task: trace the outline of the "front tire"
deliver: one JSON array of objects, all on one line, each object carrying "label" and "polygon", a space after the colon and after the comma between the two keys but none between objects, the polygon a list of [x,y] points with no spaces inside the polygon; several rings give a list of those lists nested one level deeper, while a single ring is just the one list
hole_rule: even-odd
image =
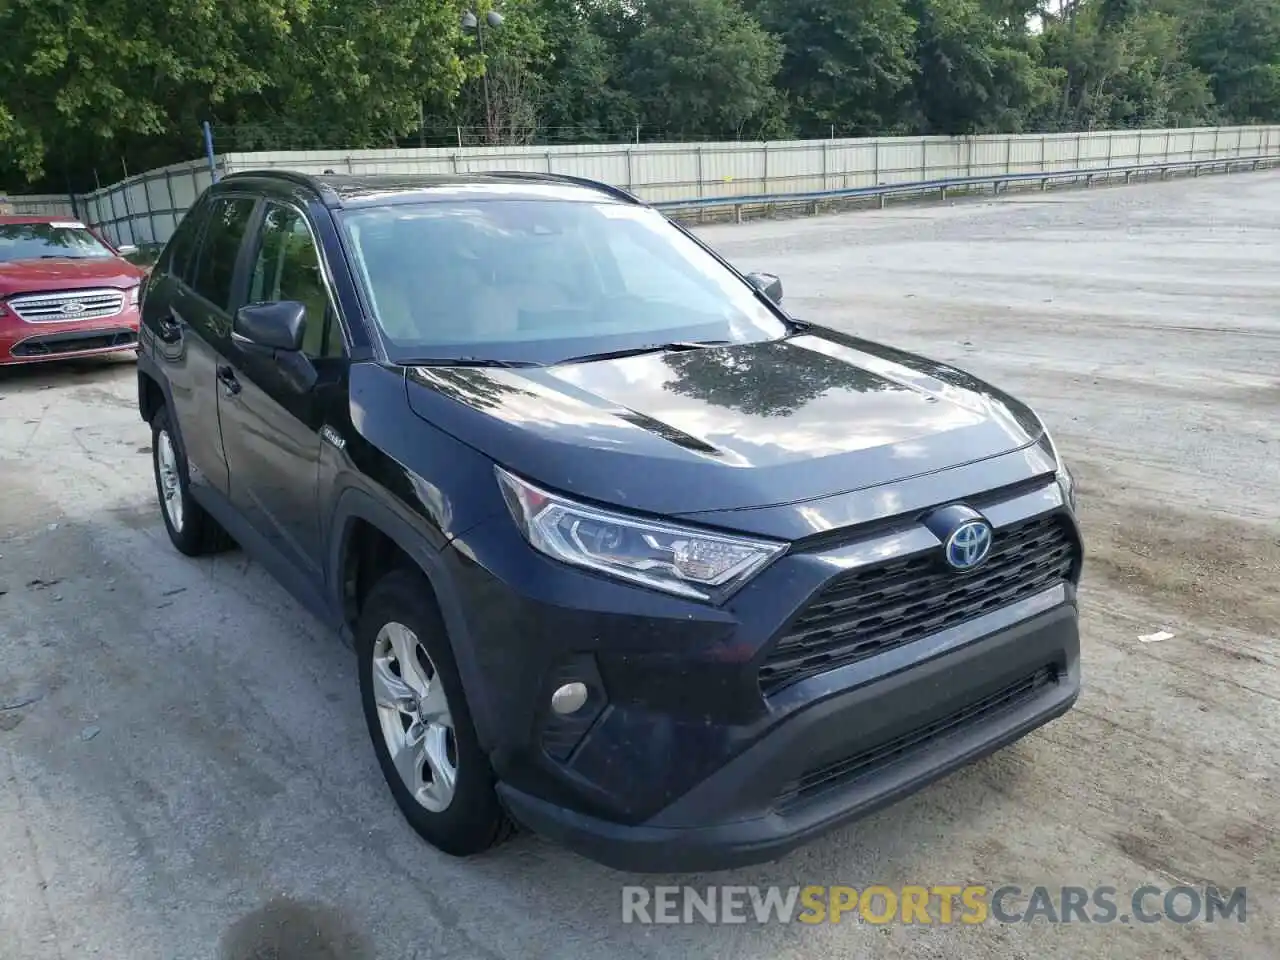
[{"label": "front tire", "polygon": [[374,585],[365,602],[355,631],[363,709],[379,765],[400,810],[414,830],[430,844],[452,856],[464,857],[480,853],[510,837],[514,828],[495,794],[495,779],[487,757],[479,745],[448,638],[424,577],[414,571],[394,570]]},{"label": "front tire", "polygon": [[234,547],[234,542],[221,526],[191,496],[185,455],[179,439],[173,427],[167,407],[162,407],[152,418],[152,454],[157,494],[162,516],[170,541],[181,553],[193,557],[223,552]]}]

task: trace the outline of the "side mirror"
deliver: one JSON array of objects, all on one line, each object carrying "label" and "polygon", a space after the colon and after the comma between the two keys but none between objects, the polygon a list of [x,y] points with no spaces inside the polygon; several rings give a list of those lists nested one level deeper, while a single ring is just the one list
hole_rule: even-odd
[{"label": "side mirror", "polygon": [[233,323],[232,336],[239,341],[271,351],[300,352],[303,342],[306,320],[306,309],[304,304],[294,301],[279,301],[244,305],[236,313]]},{"label": "side mirror", "polygon": [[244,305],[237,311],[233,323],[232,338],[237,342],[272,358],[274,369],[283,382],[298,394],[308,393],[318,381],[318,373],[313,363],[302,351],[302,346],[306,323],[306,306],[293,300]]},{"label": "side mirror", "polygon": [[118,254],[122,257],[127,257],[138,253],[138,246],[131,244],[127,244],[116,247]]},{"label": "side mirror", "polygon": [[747,274],[747,278],[749,282],[776,304],[781,304],[783,297],[783,288],[781,280],[775,275],[764,273],[755,272]]}]

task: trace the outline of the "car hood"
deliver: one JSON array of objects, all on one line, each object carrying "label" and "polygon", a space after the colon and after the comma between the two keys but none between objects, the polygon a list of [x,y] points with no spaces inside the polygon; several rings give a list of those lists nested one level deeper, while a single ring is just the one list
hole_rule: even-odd
[{"label": "car hood", "polygon": [[668,515],[792,503],[880,485],[1003,454],[1035,442],[1044,430],[1030,408],[963,372],[899,350],[823,329],[782,340],[531,368],[411,367],[407,376],[408,402],[415,413],[511,470],[550,488],[595,501]]},{"label": "car hood", "polygon": [[27,292],[41,292],[101,286],[123,288],[138,284],[144,275],[144,271],[121,257],[91,259],[49,259],[0,262],[0,298]]}]

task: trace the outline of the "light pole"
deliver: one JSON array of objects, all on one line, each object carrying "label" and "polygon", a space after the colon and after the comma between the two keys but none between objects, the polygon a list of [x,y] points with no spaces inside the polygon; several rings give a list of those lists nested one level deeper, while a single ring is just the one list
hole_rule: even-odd
[{"label": "light pole", "polygon": [[[464,30],[475,30],[477,37],[480,55],[484,59],[483,27],[485,23],[493,29],[502,25],[504,18],[498,11],[490,9],[485,15],[483,23],[472,10],[465,12],[462,17],[461,24]],[[490,144],[495,141],[495,126],[489,88],[487,62],[485,62],[482,77],[482,82],[485,108],[486,134]]]}]

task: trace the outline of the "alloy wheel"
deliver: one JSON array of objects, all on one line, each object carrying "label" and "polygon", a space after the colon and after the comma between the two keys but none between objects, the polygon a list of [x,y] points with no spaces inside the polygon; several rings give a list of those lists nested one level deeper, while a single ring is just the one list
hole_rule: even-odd
[{"label": "alloy wheel", "polygon": [[176,533],[182,533],[184,520],[184,504],[176,451],[169,433],[163,430],[158,433],[157,444],[157,462],[163,506],[170,523]]},{"label": "alloy wheel", "polygon": [[406,788],[419,804],[429,811],[441,812],[451,804],[456,789],[458,770],[458,755],[452,716],[439,673],[426,650],[412,630],[399,622],[389,622],[380,629],[373,645],[372,680],[380,730],[393,764]]}]

